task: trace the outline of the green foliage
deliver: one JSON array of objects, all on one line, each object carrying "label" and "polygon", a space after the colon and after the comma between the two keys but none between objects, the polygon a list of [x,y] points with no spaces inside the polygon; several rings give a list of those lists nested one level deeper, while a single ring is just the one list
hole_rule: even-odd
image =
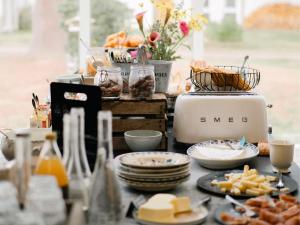
[{"label": "green foliage", "polygon": [[[92,35],[91,46],[101,46],[105,43],[105,38],[110,34],[117,32],[121,30],[129,30],[130,19],[132,18],[132,11],[127,6],[127,5],[117,0],[91,0],[91,13],[92,18],[91,22],[92,26]],[[75,57],[78,53],[78,33],[70,33],[65,23],[68,20],[78,15],[78,1],[70,0],[64,0],[60,5],[59,10],[62,15],[62,25],[64,29],[68,32],[67,52]]]},{"label": "green foliage", "polygon": [[19,29],[22,31],[30,31],[32,27],[32,17],[31,19],[32,12],[32,8],[30,6],[26,6],[22,8],[21,9],[19,15]]},{"label": "green foliage", "polygon": [[243,39],[243,29],[236,22],[233,18],[229,17],[227,17],[219,24],[214,23],[210,23],[207,29],[207,33],[209,38],[216,41],[227,42],[235,42],[242,41]]}]

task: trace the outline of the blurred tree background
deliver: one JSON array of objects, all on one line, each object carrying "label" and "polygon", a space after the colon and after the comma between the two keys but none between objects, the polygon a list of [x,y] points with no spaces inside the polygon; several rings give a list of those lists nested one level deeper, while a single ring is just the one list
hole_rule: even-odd
[{"label": "blurred tree background", "polygon": [[[121,30],[129,30],[131,22],[133,18],[132,14],[132,10],[125,4],[117,0],[91,0],[91,25],[92,30],[91,41],[91,46],[101,46],[104,44],[106,37],[110,34],[117,32]],[[62,15],[62,25],[65,31],[68,33],[67,50],[68,53],[73,56],[77,56],[78,52],[78,32],[70,32],[68,24],[66,21],[72,21],[78,15],[78,1],[70,0],[64,0],[59,6],[59,10]],[[75,23],[77,21],[73,21]]]}]

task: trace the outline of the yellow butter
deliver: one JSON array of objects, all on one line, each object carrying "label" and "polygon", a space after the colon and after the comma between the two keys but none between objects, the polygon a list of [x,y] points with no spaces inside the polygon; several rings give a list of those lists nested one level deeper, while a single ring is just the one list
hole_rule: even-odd
[{"label": "yellow butter", "polygon": [[167,194],[157,194],[152,197],[144,204],[139,207],[138,211],[138,215],[137,215],[139,219],[149,221],[161,223],[167,223],[176,222],[175,214],[178,213],[191,211],[190,200],[188,197],[178,197],[178,199],[175,195]]},{"label": "yellow butter", "polygon": [[177,197],[176,199],[172,200],[171,204],[172,203],[173,204],[175,211],[175,213],[179,213],[191,211],[190,203],[190,199],[187,197]]},{"label": "yellow butter", "polygon": [[158,194],[156,195],[155,195],[151,198],[144,204],[139,207],[138,214],[138,218],[142,220],[144,220],[163,223],[164,222],[175,222],[176,220],[174,214],[175,214],[175,210],[173,205],[171,201],[177,198],[173,195],[167,194]]}]

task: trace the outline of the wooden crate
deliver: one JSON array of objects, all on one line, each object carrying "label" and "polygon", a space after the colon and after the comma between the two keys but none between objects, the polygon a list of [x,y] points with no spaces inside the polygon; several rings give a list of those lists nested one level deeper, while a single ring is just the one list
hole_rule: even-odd
[{"label": "wooden crate", "polygon": [[125,141],[124,136],[124,132],[130,130],[136,130],[140,129],[149,130],[154,130],[161,131],[163,134],[162,142],[158,148],[160,150],[167,150],[167,100],[165,94],[154,94],[153,99],[142,100],[132,99],[128,94],[123,94],[118,100],[104,99],[102,101],[102,110],[108,110],[112,111],[113,115],[113,142],[114,150],[118,153],[130,152],[130,150]]}]

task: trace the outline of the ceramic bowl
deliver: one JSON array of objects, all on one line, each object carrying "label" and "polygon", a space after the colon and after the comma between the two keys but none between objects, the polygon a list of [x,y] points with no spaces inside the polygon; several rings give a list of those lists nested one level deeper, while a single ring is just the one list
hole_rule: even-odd
[{"label": "ceramic bowl", "polygon": [[154,150],[158,147],[161,142],[162,138],[162,134],[160,131],[148,130],[132,130],[124,133],[125,140],[127,144],[132,151],[149,151]]}]

